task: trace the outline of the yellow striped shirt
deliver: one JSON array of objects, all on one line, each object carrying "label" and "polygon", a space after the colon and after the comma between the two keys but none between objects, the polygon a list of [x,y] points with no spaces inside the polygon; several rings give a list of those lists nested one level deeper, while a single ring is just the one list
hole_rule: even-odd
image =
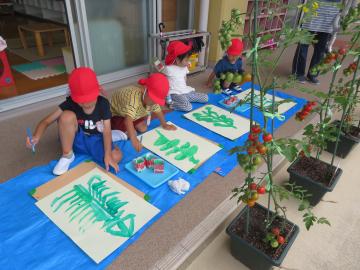
[{"label": "yellow striped shirt", "polygon": [[151,112],[156,112],[161,111],[161,107],[157,104],[149,106],[144,107],[142,100],[142,90],[140,86],[131,85],[118,90],[112,95],[111,100],[111,111],[113,116],[120,116],[124,117],[128,116],[132,118],[134,121],[140,118],[147,116]]}]

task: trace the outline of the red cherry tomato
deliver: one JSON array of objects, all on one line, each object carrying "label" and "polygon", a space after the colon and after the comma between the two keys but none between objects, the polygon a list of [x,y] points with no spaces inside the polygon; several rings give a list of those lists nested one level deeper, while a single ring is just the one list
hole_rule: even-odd
[{"label": "red cherry tomato", "polygon": [[249,146],[251,147],[248,147],[247,151],[249,155],[251,155],[255,154],[256,150],[257,149],[253,146]]},{"label": "red cherry tomato", "polygon": [[277,237],[277,241],[279,244],[283,244],[285,242],[285,238],[283,236],[279,235]]},{"label": "red cherry tomato", "polygon": [[261,130],[260,126],[256,125],[254,125],[253,127],[252,125],[251,131],[252,133],[257,134],[261,132]]},{"label": "red cherry tomato", "polygon": [[257,188],[257,184],[256,183],[252,183],[249,185],[249,189],[252,190],[256,190]]},{"label": "red cherry tomato", "polygon": [[280,234],[280,229],[278,227],[274,227],[273,229],[272,227],[272,233],[277,236],[281,235]]},{"label": "red cherry tomato", "polygon": [[272,135],[269,133],[265,134],[264,133],[263,138],[264,142],[268,142],[272,141]]},{"label": "red cherry tomato", "polygon": [[266,190],[265,187],[262,186],[257,188],[257,192],[260,194],[265,194]]},{"label": "red cherry tomato", "polygon": [[346,53],[346,49],[344,48],[340,48],[338,51],[338,52],[340,55],[344,55]]},{"label": "red cherry tomato", "polygon": [[257,136],[253,134],[249,134],[248,138],[249,140],[254,142],[258,140],[258,136]]},{"label": "red cherry tomato", "polygon": [[303,110],[309,112],[313,111],[312,110],[312,106],[309,104],[308,104],[304,106]]},{"label": "red cherry tomato", "polygon": [[267,147],[265,145],[261,144],[259,145],[258,145],[256,149],[257,149],[258,152],[262,155],[264,155],[267,151]]}]

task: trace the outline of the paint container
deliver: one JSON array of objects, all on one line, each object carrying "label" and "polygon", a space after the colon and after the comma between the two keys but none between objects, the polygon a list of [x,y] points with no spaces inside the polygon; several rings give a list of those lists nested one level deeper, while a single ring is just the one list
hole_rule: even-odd
[{"label": "paint container", "polygon": [[154,161],[156,158],[155,156],[150,153],[148,153],[147,155],[146,153],[145,160],[145,164],[147,168],[153,168],[154,166]]},{"label": "paint container", "polygon": [[154,162],[154,173],[164,173],[164,161],[161,159],[155,159]]},{"label": "paint container", "polygon": [[145,163],[145,159],[141,157],[139,158],[137,158],[133,160],[133,164],[136,171],[138,172],[142,172],[146,167]]}]

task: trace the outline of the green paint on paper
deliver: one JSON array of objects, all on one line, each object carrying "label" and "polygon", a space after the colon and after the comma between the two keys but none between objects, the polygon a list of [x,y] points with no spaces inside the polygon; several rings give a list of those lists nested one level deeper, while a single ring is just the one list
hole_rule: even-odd
[{"label": "green paint on paper", "polygon": [[144,196],[144,200],[149,202],[151,198],[148,194],[145,194]]},{"label": "green paint on paper", "polygon": [[205,109],[200,112],[201,113],[197,112],[192,114],[194,116],[197,121],[202,122],[213,123],[213,126],[220,127],[232,128],[237,129],[237,128],[234,124],[234,119],[229,117],[227,117],[223,114],[219,114],[211,109],[213,108],[209,106],[206,106]]},{"label": "green paint on paper", "polygon": [[196,145],[191,146],[190,142],[185,142],[185,143],[179,146],[177,146],[181,143],[179,139],[170,140],[158,130],[156,130],[156,131],[159,136],[159,138],[154,142],[154,146],[161,146],[159,150],[162,151],[170,150],[165,153],[166,156],[176,153],[178,154],[173,158],[176,160],[182,160],[189,159],[189,161],[195,164],[199,163],[200,161],[199,160],[195,158],[195,155],[198,151],[199,147]]},{"label": "green paint on paper", "polygon": [[88,188],[85,188],[82,184],[74,185],[71,190],[54,199],[51,204],[54,213],[56,212],[66,205],[67,207],[63,212],[68,214],[69,222],[78,221],[80,232],[84,232],[90,226],[101,221],[103,223],[101,229],[112,235],[129,238],[133,235],[136,215],[131,213],[124,216],[124,210],[118,211],[129,202],[122,201],[116,196],[121,193],[116,191],[112,192],[106,192],[111,189],[106,184],[106,180],[102,180],[99,175],[93,175],[88,182]]}]

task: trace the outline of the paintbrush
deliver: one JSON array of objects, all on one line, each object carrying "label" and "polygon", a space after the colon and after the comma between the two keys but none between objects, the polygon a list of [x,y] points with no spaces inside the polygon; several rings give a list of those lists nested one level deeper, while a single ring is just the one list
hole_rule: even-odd
[{"label": "paintbrush", "polygon": [[32,141],[32,134],[30,128],[27,128],[26,131],[27,131],[27,135],[29,138],[32,148],[32,152],[35,153],[35,145]]}]

